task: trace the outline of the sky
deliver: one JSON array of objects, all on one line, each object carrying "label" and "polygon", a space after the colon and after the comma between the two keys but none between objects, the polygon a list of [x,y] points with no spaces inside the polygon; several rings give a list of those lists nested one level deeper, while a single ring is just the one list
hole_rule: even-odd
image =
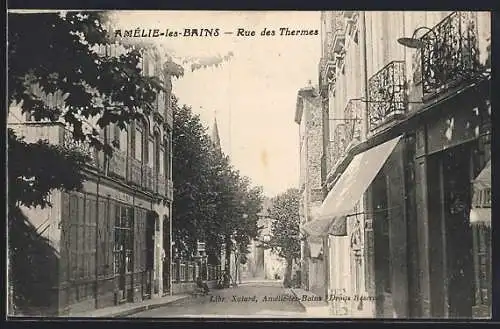
[{"label": "sky", "polygon": [[[249,177],[254,185],[262,185],[265,195],[271,197],[291,187],[298,187],[299,173],[299,127],[294,121],[296,98],[299,89],[317,81],[321,44],[320,35],[284,36],[279,35],[279,28],[287,27],[291,30],[320,30],[320,12],[281,11],[263,12],[158,11],[150,12],[131,11],[115,14],[115,29],[131,30],[136,28],[165,30],[182,32],[189,28],[220,28],[219,37],[166,37],[150,38],[154,42],[162,45],[180,63],[187,56],[213,56],[234,53],[231,59],[220,66],[191,71],[190,66],[185,66],[185,76],[173,82],[173,91],[182,103],[191,106],[200,116],[210,133],[216,116],[223,151],[230,156],[232,164],[244,175]],[[255,32],[255,36],[240,37],[236,35],[239,28]],[[261,36],[261,30],[276,30],[276,36]],[[230,35],[223,32],[235,32]]]}]

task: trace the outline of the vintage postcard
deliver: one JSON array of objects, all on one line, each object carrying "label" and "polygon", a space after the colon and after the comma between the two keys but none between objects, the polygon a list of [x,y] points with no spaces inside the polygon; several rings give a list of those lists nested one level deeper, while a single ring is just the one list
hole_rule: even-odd
[{"label": "vintage postcard", "polygon": [[252,11],[8,10],[8,274],[8,315],[15,317],[168,318],[337,318],[460,319],[491,318],[492,299],[491,248],[491,13],[468,11]]}]

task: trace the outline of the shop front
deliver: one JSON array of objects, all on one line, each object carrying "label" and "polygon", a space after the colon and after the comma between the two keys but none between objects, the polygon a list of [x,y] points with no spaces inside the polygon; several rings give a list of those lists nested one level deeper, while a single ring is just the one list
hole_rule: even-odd
[{"label": "shop front", "polygon": [[485,192],[478,188],[477,177],[487,166],[490,156],[490,117],[491,109],[484,91],[480,86],[453,97],[434,111],[434,115],[427,118],[424,124],[417,129],[416,175],[417,193],[417,217],[419,236],[418,242],[420,258],[419,265],[424,274],[420,280],[421,306],[422,316],[444,318],[471,318],[474,313],[481,313],[489,302],[488,295],[491,290],[491,258],[488,252],[491,240],[486,230],[481,229],[484,219],[487,202],[483,203]]}]

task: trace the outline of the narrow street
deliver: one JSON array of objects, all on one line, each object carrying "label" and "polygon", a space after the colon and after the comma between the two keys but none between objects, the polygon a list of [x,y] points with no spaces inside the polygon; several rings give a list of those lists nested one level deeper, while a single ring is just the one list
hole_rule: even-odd
[{"label": "narrow street", "polygon": [[[244,282],[237,287],[220,290],[213,290],[206,296],[191,297],[177,301],[164,307],[132,315],[129,317],[144,317],[148,318],[171,317],[252,317],[301,317],[306,314],[299,302],[288,300],[291,295],[290,291],[282,287],[282,283],[275,281],[261,281],[259,282]],[[275,299],[273,301],[269,300],[270,297]]]}]

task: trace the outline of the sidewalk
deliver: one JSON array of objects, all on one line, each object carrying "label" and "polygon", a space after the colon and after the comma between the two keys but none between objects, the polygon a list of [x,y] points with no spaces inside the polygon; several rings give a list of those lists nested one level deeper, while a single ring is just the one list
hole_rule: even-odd
[{"label": "sidewalk", "polygon": [[160,298],[156,298],[147,300],[137,303],[127,303],[115,306],[98,309],[87,312],[81,313],[72,314],[65,317],[124,317],[148,310],[162,307],[172,303],[179,300],[189,297],[189,295],[182,294],[184,295],[179,295],[165,296]]},{"label": "sidewalk", "polygon": [[298,288],[290,288],[291,294],[294,295],[305,310],[308,317],[331,317],[329,309],[328,303],[318,296],[311,292]]}]

